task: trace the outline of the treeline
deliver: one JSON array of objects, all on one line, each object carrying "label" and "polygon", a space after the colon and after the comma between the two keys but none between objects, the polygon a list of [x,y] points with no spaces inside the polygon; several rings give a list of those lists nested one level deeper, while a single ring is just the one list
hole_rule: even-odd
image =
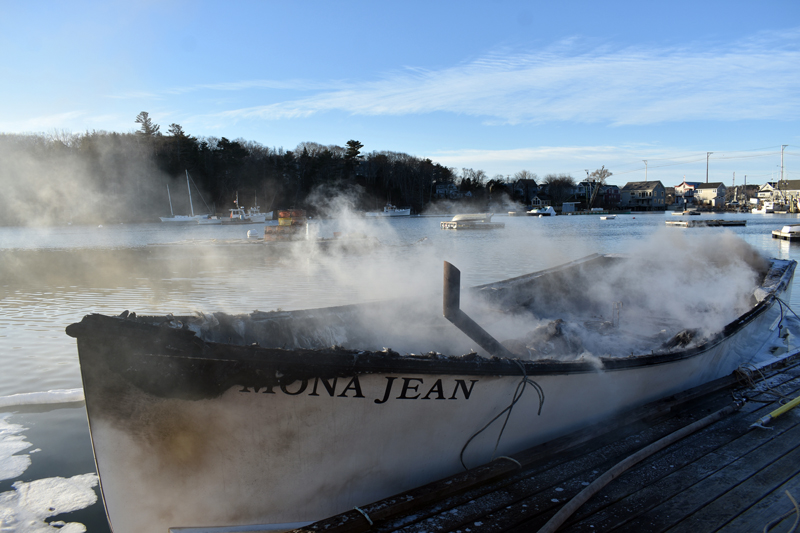
[{"label": "treeline", "polygon": [[[226,215],[238,194],[240,206],[249,207],[257,200],[262,210],[297,208],[315,212],[328,205],[335,198],[353,210],[375,210],[388,202],[422,212],[433,199],[433,183],[454,182],[458,176],[454,169],[404,153],[381,151],[362,153],[363,145],[355,140],[348,141],[344,147],[306,142],[291,150],[272,148],[248,140],[192,136],[173,123],[164,134],[144,111],[136,119],[141,129],[128,133],[94,131],[78,134],[62,132],[36,135],[0,134],[0,183],[7,192],[0,215],[0,224],[14,224],[37,213],[54,221],[101,222],[151,221],[169,213],[168,186],[175,214],[189,213],[186,170],[202,194],[200,199],[193,190],[194,212],[210,210]],[[469,189],[483,189],[483,183],[458,179],[460,186]]]}]

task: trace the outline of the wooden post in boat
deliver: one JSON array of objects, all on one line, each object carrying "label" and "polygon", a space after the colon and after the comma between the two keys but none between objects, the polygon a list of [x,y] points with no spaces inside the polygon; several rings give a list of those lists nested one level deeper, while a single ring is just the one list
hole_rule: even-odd
[{"label": "wooden post in boat", "polygon": [[514,355],[465,313],[460,308],[460,270],[445,260],[444,265],[443,310],[444,317],[452,323],[491,355],[506,358],[514,358]]}]

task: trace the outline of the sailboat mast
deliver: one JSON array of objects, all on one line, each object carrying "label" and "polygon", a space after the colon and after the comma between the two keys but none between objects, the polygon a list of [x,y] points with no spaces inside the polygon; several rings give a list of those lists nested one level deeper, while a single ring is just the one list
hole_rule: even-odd
[{"label": "sailboat mast", "polygon": [[192,203],[191,190],[188,172],[188,168],[186,171],[187,184],[187,188],[189,193],[190,208],[191,212],[191,216],[194,217],[193,205]]},{"label": "sailboat mast", "polygon": [[169,190],[169,186],[167,183],[168,197],[170,208],[171,216],[174,217],[173,207],[172,207],[170,191]]}]

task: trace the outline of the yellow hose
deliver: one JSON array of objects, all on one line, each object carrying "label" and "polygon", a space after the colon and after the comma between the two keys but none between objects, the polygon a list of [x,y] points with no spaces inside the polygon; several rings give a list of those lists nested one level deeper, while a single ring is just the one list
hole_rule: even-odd
[{"label": "yellow hose", "polygon": [[776,409],[767,415],[760,418],[754,425],[763,425],[769,423],[771,420],[776,418],[786,412],[799,405],[800,405],[800,396],[799,396],[782,406]]}]

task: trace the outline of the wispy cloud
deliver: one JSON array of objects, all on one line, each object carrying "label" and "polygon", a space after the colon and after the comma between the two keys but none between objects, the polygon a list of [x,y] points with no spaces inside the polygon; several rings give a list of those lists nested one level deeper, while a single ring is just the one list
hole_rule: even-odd
[{"label": "wispy cloud", "polygon": [[78,120],[82,120],[86,118],[87,114],[83,111],[70,111],[68,112],[38,116],[22,120],[0,121],[0,131],[35,132],[40,132],[55,129],[64,128]]},{"label": "wispy cloud", "polygon": [[[486,121],[512,124],[528,122],[566,121],[619,125],[694,120],[791,119],[800,118],[800,30],[770,36],[760,35],[734,43],[661,49],[636,47],[618,48],[607,46],[586,50],[575,40],[562,42],[543,50],[525,53],[498,51],[463,64],[437,71],[408,69],[386,75],[379,80],[324,89],[309,97],[222,112],[217,115],[229,118],[258,118],[271,120],[304,117],[327,111],[341,111],[356,115],[402,115],[446,112],[479,117]],[[258,86],[255,81],[206,87],[231,90]],[[263,87],[278,86],[276,82],[263,82]]]},{"label": "wispy cloud", "polygon": [[[645,160],[649,161],[649,179],[662,179],[668,185],[681,182],[681,176],[689,175],[690,179],[703,179],[706,168],[706,151],[688,152],[679,147],[639,143],[635,144],[604,145],[544,146],[529,148],[486,150],[467,149],[429,152],[421,155],[448,167],[489,169],[502,175],[512,175],[523,168],[539,173],[540,177],[550,173],[568,173],[577,178],[582,178],[586,170],[592,171],[602,165],[614,172],[611,182],[620,184],[645,178]],[[747,175],[757,180],[770,176],[770,171],[775,172],[775,163],[780,160],[780,151],[777,146],[741,151],[715,152],[711,159],[712,171],[718,179],[730,179],[732,171],[741,177]]]},{"label": "wispy cloud", "polygon": [[193,85],[193,86],[172,87],[153,91],[130,91],[107,95],[109,99],[124,100],[141,99],[162,100],[173,96],[177,96],[204,91],[234,92],[257,89],[264,89],[298,91],[327,91],[349,87],[351,83],[340,81],[327,81],[323,82],[310,80],[296,79],[292,80],[245,80],[233,82],[225,82]]}]

